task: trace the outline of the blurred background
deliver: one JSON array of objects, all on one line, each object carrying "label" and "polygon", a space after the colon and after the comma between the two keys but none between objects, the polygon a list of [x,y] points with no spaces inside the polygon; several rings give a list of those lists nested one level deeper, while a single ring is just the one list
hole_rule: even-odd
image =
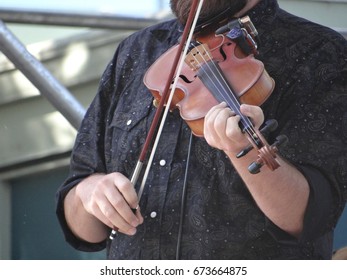
[{"label": "blurred background", "polygon": [[[55,192],[67,174],[70,154],[78,126],[87,107],[95,95],[101,75],[120,41],[130,34],[149,25],[171,17],[168,0],[100,0],[96,1],[74,0],[1,0],[0,5],[0,259],[48,260],[77,259],[105,259],[105,252],[87,253],[76,251],[66,244],[55,215]],[[312,0],[289,1],[279,0],[280,6],[288,11],[337,30],[347,37],[347,0],[324,1]],[[339,248],[347,245],[347,213],[344,214],[336,230],[334,248]]]}]

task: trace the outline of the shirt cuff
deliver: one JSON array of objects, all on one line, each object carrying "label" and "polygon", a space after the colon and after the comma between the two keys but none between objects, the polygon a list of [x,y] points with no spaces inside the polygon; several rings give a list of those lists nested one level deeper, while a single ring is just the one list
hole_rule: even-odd
[{"label": "shirt cuff", "polygon": [[304,218],[304,227],[299,240],[306,242],[305,241],[313,240],[329,232],[333,231],[334,213],[334,199],[333,188],[331,184],[327,178],[317,169],[312,167],[307,166],[303,166],[299,168],[307,180],[310,188],[310,193],[307,207]]},{"label": "shirt cuff", "polygon": [[67,243],[77,250],[81,251],[90,252],[95,252],[103,250],[106,246],[106,240],[102,242],[98,243],[90,243],[82,240],[75,236],[68,226],[65,218],[64,207],[64,201],[65,197],[70,190],[79,183],[83,179],[79,179],[61,187],[58,191],[56,195],[56,213],[58,220],[60,224]]},{"label": "shirt cuff", "polygon": [[303,231],[298,239],[284,231],[278,227],[268,219],[266,221],[267,230],[278,242],[285,243],[305,243],[313,241],[326,234],[333,231],[332,223],[333,215],[333,201],[334,203],[332,187],[328,180],[318,169],[307,166],[300,166],[299,169],[308,182],[310,188],[310,192],[307,206],[304,217]]}]

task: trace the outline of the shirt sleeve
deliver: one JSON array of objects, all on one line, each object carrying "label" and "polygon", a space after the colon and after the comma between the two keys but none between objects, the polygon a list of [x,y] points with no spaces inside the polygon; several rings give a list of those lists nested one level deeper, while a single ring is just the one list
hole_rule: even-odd
[{"label": "shirt sleeve", "polygon": [[334,189],[326,177],[316,169],[311,167],[306,166],[300,168],[302,173],[303,173],[309,183],[310,191],[309,199],[304,218],[304,227],[299,240],[302,242],[309,240],[313,240],[324,234],[324,231],[333,231],[335,222],[335,205],[339,205],[337,200],[338,195],[334,193]]},{"label": "shirt sleeve", "polygon": [[275,238],[284,242],[307,242],[317,240],[332,233],[344,208],[347,197],[347,160],[346,156],[347,122],[347,97],[346,93],[347,85],[347,64],[343,58],[346,57],[346,42],[334,33],[330,33],[331,39],[322,38],[318,46],[309,53],[310,57],[305,60],[309,62],[303,68],[292,59],[287,63],[295,66],[285,79],[283,84],[277,85],[284,88],[278,110],[281,124],[279,134],[287,135],[289,139],[288,144],[280,148],[281,155],[298,169],[305,176],[310,188],[310,194],[304,218],[304,227],[299,239],[293,238],[268,221],[268,229]]},{"label": "shirt sleeve", "polygon": [[300,170],[307,180],[310,188],[310,193],[304,218],[303,231],[298,239],[285,232],[267,219],[267,228],[269,232],[278,242],[290,244],[291,243],[306,243],[321,237],[327,233],[325,232],[332,232],[335,214],[334,209],[334,205],[336,204],[335,197],[336,197],[332,191],[331,183],[328,180],[322,173],[313,167],[305,166],[300,166]]},{"label": "shirt sleeve", "polygon": [[106,242],[94,244],[81,240],[72,233],[67,224],[64,211],[64,199],[68,192],[82,180],[95,173],[106,173],[104,146],[105,124],[107,121],[107,114],[110,103],[110,96],[114,91],[114,74],[115,70],[113,60],[106,69],[102,77],[97,94],[93,101],[89,107],[80,127],[78,131],[74,146],[72,152],[70,162],[70,171],[68,176],[64,183],[59,187],[56,193],[56,214],[64,234],[66,240],[73,248],[83,251],[99,251],[105,248]]}]

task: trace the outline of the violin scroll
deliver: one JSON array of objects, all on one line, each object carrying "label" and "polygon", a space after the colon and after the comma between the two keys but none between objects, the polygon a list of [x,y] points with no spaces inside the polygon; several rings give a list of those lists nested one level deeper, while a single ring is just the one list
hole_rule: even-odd
[{"label": "violin scroll", "polygon": [[[267,165],[272,171],[278,168],[280,164],[276,160],[276,155],[279,150],[279,146],[285,145],[288,141],[288,137],[284,135],[279,135],[281,136],[276,137],[276,141],[270,146],[265,139],[270,133],[276,130],[278,126],[278,121],[271,119],[266,121],[263,127],[260,131],[259,135],[263,135],[262,141],[264,146],[258,149],[258,159],[250,164],[248,168],[249,172],[253,174],[259,173],[262,166]],[[254,145],[249,145],[239,153],[235,157],[240,158],[248,154],[254,147]]]},{"label": "violin scroll", "polygon": [[261,168],[263,165],[267,165],[271,171],[276,169],[280,166],[278,162],[273,159],[276,159],[276,155],[279,151],[278,147],[281,145],[285,145],[288,141],[288,140],[287,136],[283,135],[279,135],[276,139],[275,143],[270,146],[267,145],[258,150],[259,154],[258,155],[258,159],[249,165],[248,169],[250,173],[255,174],[259,173]]}]

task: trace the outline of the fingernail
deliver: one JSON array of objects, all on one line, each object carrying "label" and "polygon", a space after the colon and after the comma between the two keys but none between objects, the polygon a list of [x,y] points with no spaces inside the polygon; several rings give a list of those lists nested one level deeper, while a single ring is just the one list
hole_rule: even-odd
[{"label": "fingernail", "polygon": [[137,231],[136,228],[131,228],[133,229],[129,229],[128,234],[131,235],[135,235]]}]

